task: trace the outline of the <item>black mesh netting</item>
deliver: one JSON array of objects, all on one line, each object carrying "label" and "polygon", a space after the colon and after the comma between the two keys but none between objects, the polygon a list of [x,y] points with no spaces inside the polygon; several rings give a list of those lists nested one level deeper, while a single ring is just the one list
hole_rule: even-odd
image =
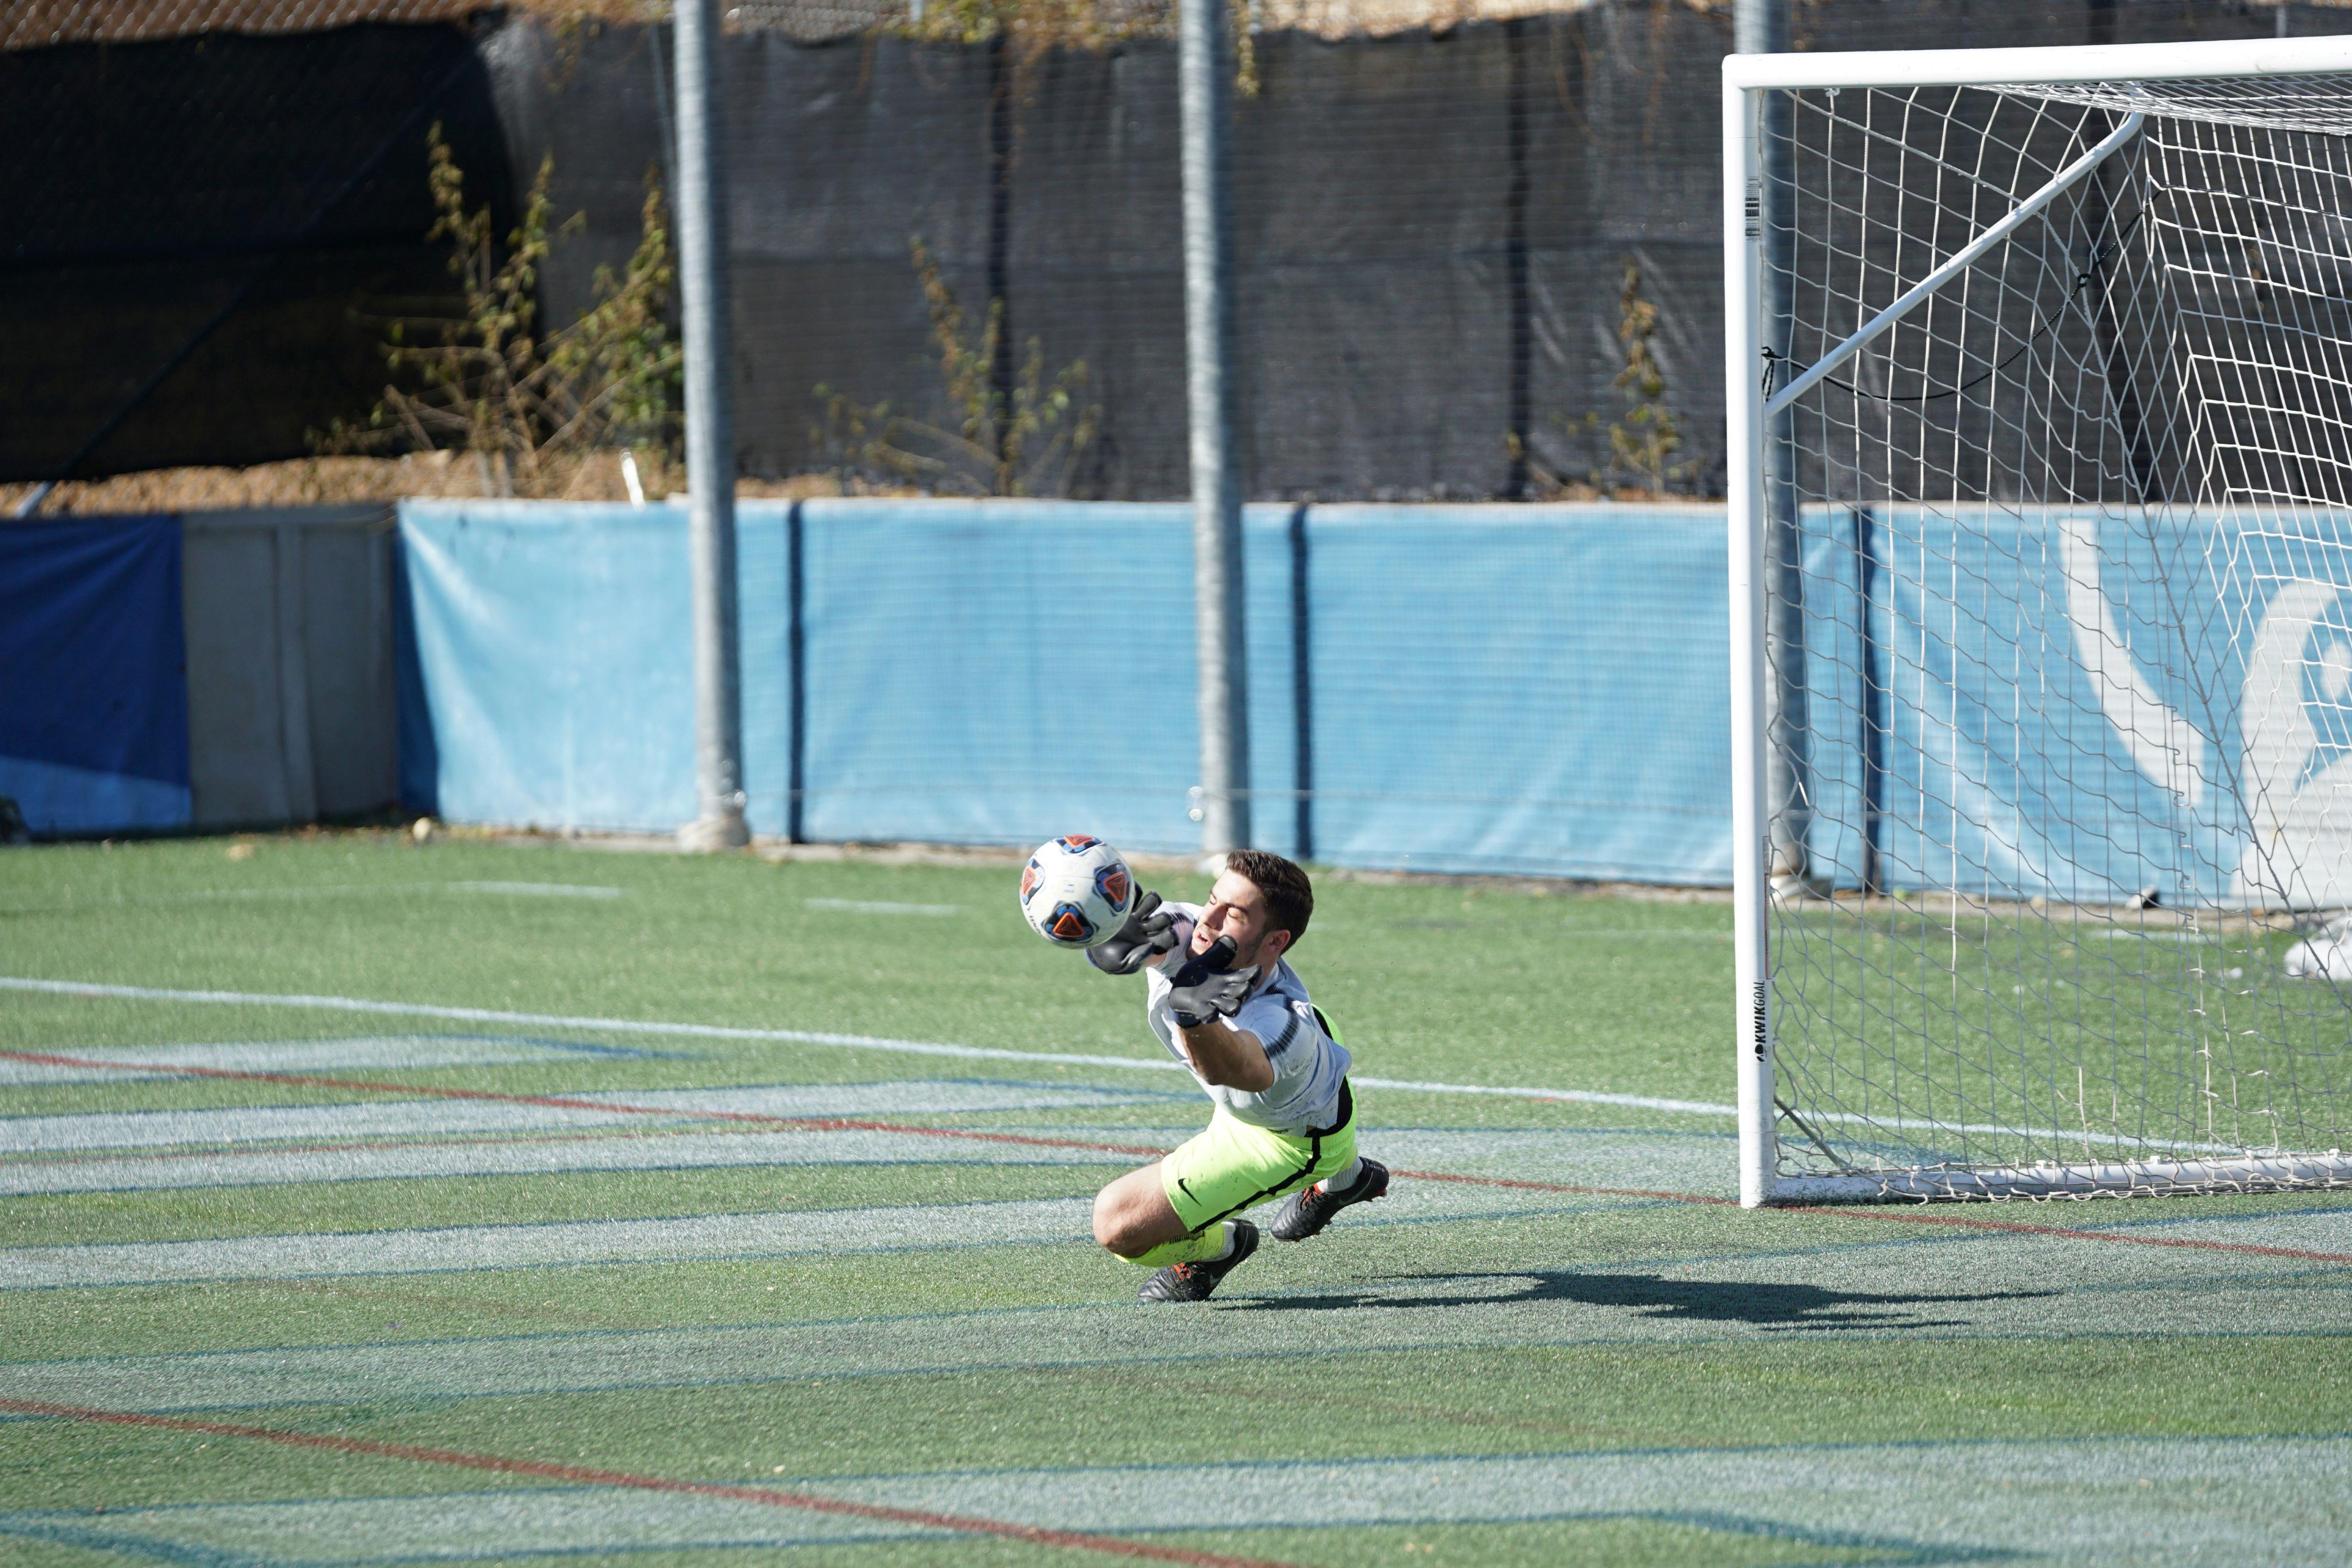
[{"label": "black mesh netting", "polygon": [[[569,15],[421,5],[178,5],[166,26],[108,33],[105,6],[52,1],[0,40],[0,124],[12,150],[0,185],[11,220],[0,309],[15,372],[0,386],[0,480],[299,457],[334,419],[364,416],[383,386],[383,321],[447,310],[453,288],[425,191],[425,130],[436,121],[502,231],[542,157],[552,156],[555,216],[585,215],[546,270],[544,314],[566,321],[636,241],[646,174],[666,167],[667,30],[653,6]],[[1248,6],[1234,135],[1243,454],[1250,493],[1265,498],[1534,497],[1592,486],[1719,494],[1722,468],[1717,66],[1729,41],[1729,8],[1645,0],[1486,20],[1271,2]],[[951,464],[921,483],[1126,499],[1178,497],[1186,488],[1175,54],[1165,7],[1131,3],[957,42],[967,12],[891,0],[759,0],[732,13],[722,60],[731,181],[741,459],[747,473],[893,476],[873,443],[892,419],[957,435],[971,396],[1065,394],[1068,409],[1013,462]],[[2038,44],[2338,31],[2352,14],[2326,7],[1843,0],[1797,9],[1805,48]],[[943,363],[942,300],[961,310],[963,367]]]}]

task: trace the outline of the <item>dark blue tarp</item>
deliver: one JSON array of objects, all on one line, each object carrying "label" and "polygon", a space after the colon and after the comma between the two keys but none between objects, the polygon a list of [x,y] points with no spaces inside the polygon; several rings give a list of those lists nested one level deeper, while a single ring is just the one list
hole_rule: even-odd
[{"label": "dark blue tarp", "polygon": [[181,524],[175,516],[0,525],[0,794],[15,797],[34,832],[74,833],[177,827],[191,820],[189,733],[181,581]]}]

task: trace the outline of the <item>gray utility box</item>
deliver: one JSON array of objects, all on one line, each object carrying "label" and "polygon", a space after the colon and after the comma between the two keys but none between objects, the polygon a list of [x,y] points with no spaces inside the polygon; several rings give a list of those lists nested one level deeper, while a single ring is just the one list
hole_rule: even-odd
[{"label": "gray utility box", "polygon": [[184,515],[184,585],[194,824],[199,827],[275,826],[354,816],[389,808],[397,801],[396,731],[392,602],[395,512],[387,502],[190,512]]}]

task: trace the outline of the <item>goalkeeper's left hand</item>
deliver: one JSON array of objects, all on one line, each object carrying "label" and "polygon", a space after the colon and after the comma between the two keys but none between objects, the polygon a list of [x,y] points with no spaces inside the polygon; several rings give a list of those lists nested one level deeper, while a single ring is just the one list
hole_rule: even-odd
[{"label": "goalkeeper's left hand", "polygon": [[1160,896],[1147,889],[1140,894],[1133,910],[1116,933],[1086,952],[1089,962],[1108,974],[1131,974],[1177,945],[1173,912],[1162,908]]},{"label": "goalkeeper's left hand", "polygon": [[1255,966],[1237,971],[1225,969],[1236,951],[1231,939],[1220,937],[1208,951],[1192,958],[1173,974],[1168,999],[1174,1023],[1183,1028],[1194,1028],[1214,1017],[1234,1014],[1246,998],[1258,971]]}]

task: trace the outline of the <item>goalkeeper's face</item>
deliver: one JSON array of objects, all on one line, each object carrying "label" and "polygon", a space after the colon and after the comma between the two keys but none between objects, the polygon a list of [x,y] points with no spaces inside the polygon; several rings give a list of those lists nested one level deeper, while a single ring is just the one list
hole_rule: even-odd
[{"label": "goalkeeper's face", "polygon": [[1202,953],[1221,937],[1231,938],[1235,948],[1233,968],[1271,967],[1289,946],[1292,933],[1285,930],[1269,930],[1270,914],[1265,895],[1254,882],[1230,870],[1218,877],[1191,939],[1191,952]]}]

